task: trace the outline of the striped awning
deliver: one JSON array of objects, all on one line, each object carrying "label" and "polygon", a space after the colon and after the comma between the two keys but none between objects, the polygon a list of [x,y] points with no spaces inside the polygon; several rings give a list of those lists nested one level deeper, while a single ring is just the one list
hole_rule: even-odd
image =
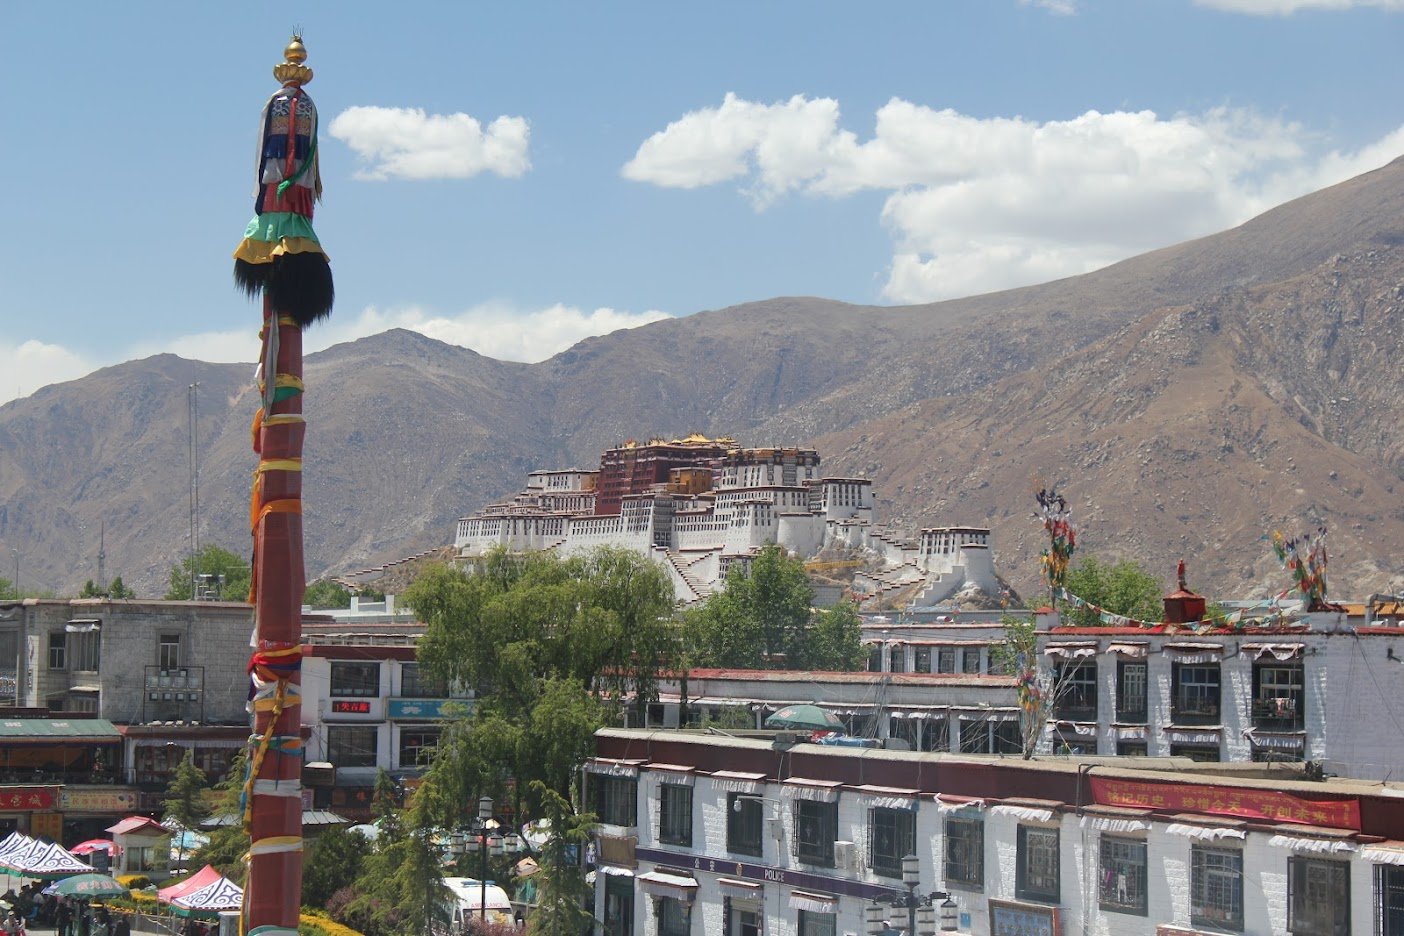
[{"label": "striped awning", "polygon": [[653,871],[637,875],[635,879],[643,891],[651,896],[669,898],[691,903],[695,898],[698,886],[697,882],[694,878],[658,871]]},{"label": "striped awning", "polygon": [[841,782],[802,778],[790,778],[782,782],[782,794],[794,799],[814,801],[829,803],[837,802],[840,792]]},{"label": "striped awning", "polygon": [[755,794],[760,792],[766,775],[762,773],[750,773],[722,770],[711,773],[713,788],[726,792],[748,794]]},{"label": "striped awning", "polygon": [[788,908],[796,910],[803,910],[808,912],[833,914],[838,912],[839,900],[838,896],[806,891],[795,890],[790,892],[788,900]]}]

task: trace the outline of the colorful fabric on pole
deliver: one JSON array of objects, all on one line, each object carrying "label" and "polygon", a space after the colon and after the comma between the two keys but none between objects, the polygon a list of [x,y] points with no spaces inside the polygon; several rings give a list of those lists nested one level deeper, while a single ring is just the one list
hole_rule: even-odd
[{"label": "colorful fabric on pole", "polygon": [[1313,533],[1287,538],[1278,530],[1272,534],[1273,550],[1279,562],[1292,576],[1295,588],[1305,597],[1308,609],[1315,609],[1325,605],[1328,591],[1326,576],[1327,557],[1326,542],[1327,529],[1323,524]]},{"label": "colorful fabric on pole", "polygon": [[1041,569],[1044,580],[1052,593],[1062,588],[1071,558],[1076,548],[1076,532],[1065,498],[1053,489],[1044,488],[1037,491],[1036,498],[1040,508],[1038,515],[1049,538],[1049,545],[1041,552]]}]

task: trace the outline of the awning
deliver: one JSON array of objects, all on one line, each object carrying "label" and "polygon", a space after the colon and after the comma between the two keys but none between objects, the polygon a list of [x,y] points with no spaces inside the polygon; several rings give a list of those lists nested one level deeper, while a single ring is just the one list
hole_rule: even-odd
[{"label": "awning", "polygon": [[1045,655],[1056,658],[1066,659],[1086,657],[1094,657],[1097,653],[1096,643],[1064,643],[1062,644],[1049,644],[1043,651]]},{"label": "awning", "polygon": [[834,914],[838,912],[839,899],[835,896],[812,892],[796,890],[790,892],[788,900],[788,908],[796,910],[803,910],[808,912]]},{"label": "awning", "polygon": [[1268,845],[1298,851],[1329,854],[1355,851],[1356,845],[1352,842],[1336,838],[1318,838],[1279,834],[1270,837]]},{"label": "awning", "polygon": [[1377,864],[1404,865],[1404,842],[1386,842],[1361,847],[1359,854],[1360,860]]},{"label": "awning", "polygon": [[1220,744],[1222,726],[1188,727],[1166,726],[1162,729],[1170,741],[1182,744]]},{"label": "awning", "polygon": [[65,631],[68,633],[90,633],[100,631],[102,622],[101,619],[91,618],[80,618],[71,620],[65,624]]},{"label": "awning", "polygon": [[915,810],[918,805],[919,790],[868,785],[859,785],[853,789],[861,798],[861,802],[870,808],[877,808]]},{"label": "awning", "polygon": [[1147,727],[1143,725],[1135,725],[1131,726],[1121,725],[1112,725],[1108,730],[1109,735],[1116,740],[1145,740],[1148,734]]},{"label": "awning", "polygon": [[750,773],[730,771],[716,771],[711,774],[713,788],[726,792],[748,794],[755,794],[759,792],[766,775],[762,773]]},{"label": "awning", "polygon": [[634,873],[633,869],[606,864],[600,864],[597,868],[608,876],[622,876],[633,877]]},{"label": "awning", "polygon": [[693,786],[695,779],[694,768],[686,766],[657,763],[649,763],[647,769],[651,779],[662,783],[676,785]]},{"label": "awning", "polygon": [[782,782],[782,794],[794,799],[814,801],[829,803],[837,802],[840,792],[841,782],[802,778],[791,778]]},{"label": "awning", "polygon": [[1182,664],[1203,664],[1219,662],[1223,652],[1223,645],[1217,644],[1183,642],[1185,643],[1167,643],[1162,646],[1162,650],[1172,658],[1172,662]]},{"label": "awning", "polygon": [[1092,815],[1084,815],[1080,821],[1081,826],[1099,831],[1113,833],[1125,833],[1146,831],[1150,829],[1151,825],[1147,820],[1135,818]]},{"label": "awning", "polygon": [[1060,734],[1070,733],[1077,736],[1091,737],[1095,736],[1097,724],[1093,722],[1077,722],[1063,720],[1052,722],[1054,726]]},{"label": "awning", "polygon": [[644,892],[651,896],[675,899],[689,904],[694,900],[698,886],[697,882],[694,878],[657,871],[653,871],[635,876],[636,881]]},{"label": "awning", "polygon": [[64,741],[87,743],[122,743],[121,733],[110,721],[103,719],[48,719],[32,718],[10,719],[0,719],[0,745],[31,743],[52,743]]},{"label": "awning", "polygon": [[641,760],[616,760],[600,758],[591,758],[585,762],[585,771],[606,776],[628,778],[637,778],[639,773],[639,766],[645,762]]},{"label": "awning", "polygon": [[748,881],[736,878],[720,877],[716,880],[723,894],[744,899],[760,899],[763,891],[763,884],[759,882]]},{"label": "awning", "polygon": [[1255,729],[1250,728],[1243,732],[1243,737],[1249,740],[1252,747],[1276,750],[1297,751],[1303,750],[1305,745],[1305,733],[1279,734],[1268,734],[1260,733]]},{"label": "awning", "polygon": [[890,718],[901,719],[914,719],[945,718],[949,713],[949,706],[914,707],[907,706],[900,710],[893,710],[888,713]]},{"label": "awning", "polygon": [[995,814],[1012,816],[1022,821],[1041,822],[1050,822],[1053,818],[1053,810],[1049,809],[1013,804],[997,804],[990,809]]},{"label": "awning", "polygon": [[934,798],[940,812],[947,813],[967,809],[980,810],[986,808],[986,803],[984,799],[950,795],[937,793]]},{"label": "awning", "polygon": [[1104,652],[1130,658],[1140,659],[1146,657],[1149,652],[1149,644],[1141,642],[1112,642]]},{"label": "awning", "polygon": [[1240,653],[1251,655],[1257,660],[1269,655],[1279,661],[1283,661],[1300,658],[1306,645],[1300,643],[1245,643],[1240,646]]},{"label": "awning", "polygon": [[1170,834],[1179,835],[1201,840],[1218,840],[1224,838],[1246,839],[1246,833],[1240,829],[1221,827],[1201,826],[1179,823],[1171,823],[1165,830]]}]

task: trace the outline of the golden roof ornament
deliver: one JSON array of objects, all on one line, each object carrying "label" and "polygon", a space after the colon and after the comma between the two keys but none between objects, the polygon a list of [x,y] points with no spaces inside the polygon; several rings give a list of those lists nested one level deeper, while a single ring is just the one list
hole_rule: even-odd
[{"label": "golden roof ornament", "polygon": [[284,51],[285,61],[274,67],[273,74],[278,81],[286,85],[290,83],[304,85],[313,79],[313,70],[303,64],[308,56],[300,34],[294,33]]}]

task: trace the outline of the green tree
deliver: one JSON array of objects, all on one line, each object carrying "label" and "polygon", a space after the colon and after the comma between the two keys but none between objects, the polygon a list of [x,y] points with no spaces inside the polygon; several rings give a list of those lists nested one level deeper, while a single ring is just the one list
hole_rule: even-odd
[{"label": "green tree", "polygon": [[189,600],[192,596],[192,566],[196,575],[211,575],[219,578],[210,580],[217,585],[217,593],[221,600],[236,601],[246,601],[249,592],[251,575],[249,563],[234,553],[217,545],[211,544],[201,548],[194,558],[188,555],[171,567],[165,600]]},{"label": "green tree", "polygon": [[13,582],[6,578],[0,576],[0,600],[15,599],[21,597]]},{"label": "green tree", "polygon": [[591,837],[595,821],[592,815],[575,813],[569,801],[541,785],[536,783],[536,792],[541,800],[543,817],[549,822],[550,837],[541,852],[537,877],[537,906],[528,923],[528,936],[575,936],[591,923],[592,913],[586,908],[590,892],[579,868],[569,861],[571,853],[582,853]]},{"label": "green tree", "polygon": [[[1108,565],[1089,554],[1068,570],[1065,586],[1070,593],[1111,613],[1141,620],[1158,621],[1163,617],[1162,587],[1158,579],[1135,560],[1124,559]],[[1067,606],[1062,610],[1067,624],[1079,626],[1098,626],[1101,622],[1095,611]]]},{"label": "green tree", "polygon": [[120,575],[113,578],[108,587],[108,596],[114,600],[133,599],[136,597],[136,593],[125,585]]},{"label": "green tree", "polygon": [[248,851],[250,840],[243,828],[240,801],[246,772],[247,754],[241,750],[231,760],[229,771],[212,792],[210,799],[211,815],[218,817],[221,822],[209,831],[209,842],[196,851],[193,860],[201,864],[210,864],[223,875],[242,885],[246,874],[246,867],[243,857]]},{"label": "green tree", "polygon": [[[182,830],[197,830],[210,813],[210,805],[207,798],[208,778],[194,763],[192,750],[187,749],[183,758],[176,768],[168,785],[164,800],[165,818]],[[183,861],[185,856],[183,847],[179,858]]]},{"label": "green tree", "polygon": [[98,587],[92,579],[87,579],[77,597],[84,599],[106,597],[106,592]]},{"label": "green tree", "polygon": [[861,621],[855,604],[845,601],[830,609],[815,613],[805,638],[799,648],[800,668],[809,670],[832,671],[854,671],[866,667],[867,653],[861,642]]},{"label": "green tree", "polygon": [[307,586],[305,590],[302,604],[315,609],[342,609],[350,607],[351,592],[339,583],[329,579],[321,579]]},{"label": "green tree", "polygon": [[322,832],[313,839],[304,864],[301,902],[303,906],[325,908],[334,894],[346,887],[353,886],[361,872],[364,857],[369,847],[369,842],[360,832],[338,827],[334,827]]},{"label": "green tree", "polygon": [[354,924],[367,936],[422,936],[449,920],[450,893],[444,885],[439,851],[431,838],[436,824],[426,799],[417,792],[406,810],[400,807],[401,790],[383,769],[378,772],[372,806],[380,832],[373,852],[363,857],[351,900],[338,910],[338,917]]}]

